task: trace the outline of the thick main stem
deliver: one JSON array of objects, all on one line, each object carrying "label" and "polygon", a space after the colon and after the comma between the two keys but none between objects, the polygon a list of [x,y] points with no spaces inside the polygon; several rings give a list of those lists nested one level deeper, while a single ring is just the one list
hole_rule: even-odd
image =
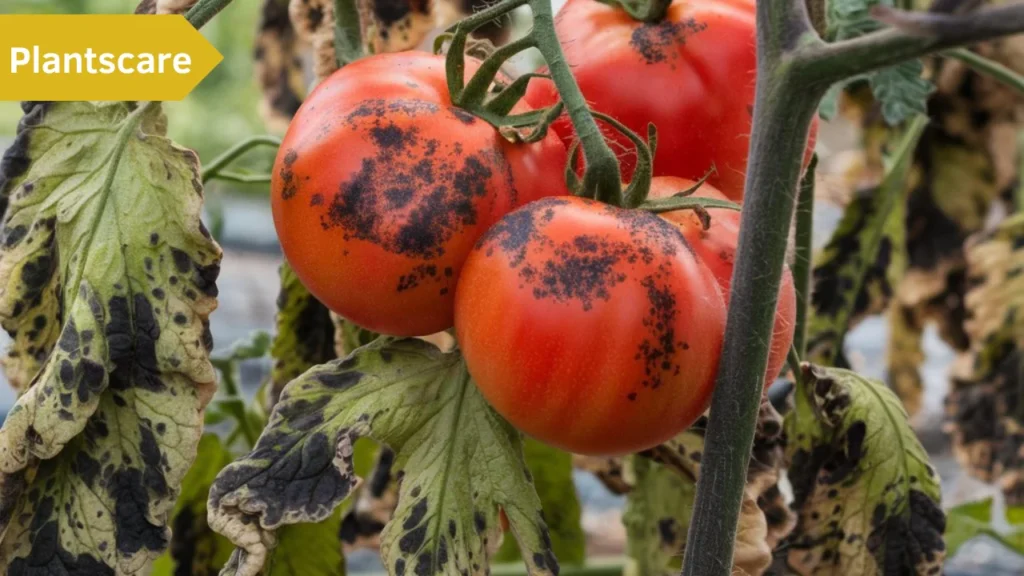
[{"label": "thick main stem", "polygon": [[[795,45],[809,28],[803,3],[794,13],[780,0],[758,0],[758,68],[753,127],[739,239],[725,337],[706,435],[704,452],[684,561],[683,576],[731,576],[736,529],[751,451],[772,334],[776,304],[807,133],[822,93],[795,84],[783,51]],[[794,27],[794,16],[804,19]]]},{"label": "thick main stem", "polygon": [[583,187],[586,195],[617,206],[622,206],[621,176],[616,156],[608,146],[594,118],[591,114],[585,99],[574,78],[555,32],[553,12],[550,0],[530,0],[529,4],[533,14],[534,22],[532,34],[549,70],[550,75],[564,103],[567,112],[582,146],[587,166],[583,181]]}]

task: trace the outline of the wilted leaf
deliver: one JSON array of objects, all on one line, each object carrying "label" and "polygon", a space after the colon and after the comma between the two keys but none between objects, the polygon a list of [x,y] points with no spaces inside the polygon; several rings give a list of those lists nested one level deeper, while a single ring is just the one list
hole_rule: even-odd
[{"label": "wilted leaf", "polygon": [[[540,498],[545,519],[549,530],[554,554],[563,565],[582,565],[585,559],[585,538],[580,520],[581,511],[573,478],[572,455],[530,438],[525,438],[523,442],[524,456],[536,490]],[[513,562],[521,557],[517,541],[509,536],[503,540],[502,545],[495,556],[494,562]]]},{"label": "wilted leaf", "polygon": [[909,126],[894,154],[893,165],[879,187],[861,194],[848,205],[841,221],[829,242],[818,257],[813,272],[812,315],[809,325],[808,356],[831,366],[842,353],[843,340],[847,331],[866,315],[879,312],[886,307],[905,265],[905,190],[914,149],[927,123],[927,117],[919,116]]},{"label": "wilted leaf", "polygon": [[608,457],[588,456],[573,454],[573,464],[574,468],[593,474],[611,493],[619,495],[627,493],[632,487],[624,477],[624,465],[622,457]]},{"label": "wilted leaf", "polygon": [[631,560],[630,573],[637,576],[661,576],[678,574],[691,517],[696,483],[666,466],[644,457],[634,456],[627,459],[634,478],[634,486],[628,497],[623,519],[627,532],[627,552]]},{"label": "wilted leaf", "polygon": [[163,136],[166,122],[157,103],[137,108],[127,103],[55,103],[28,105],[13,151],[5,155],[3,188],[11,201],[3,221],[0,254],[0,324],[16,337],[4,363],[9,378],[23,393],[0,431],[0,535],[0,566],[14,573],[35,569],[96,574],[141,572],[168,544],[167,518],[200,439],[203,411],[216,379],[208,356],[212,343],[207,318],[216,305],[220,251],[200,223],[202,192],[195,153],[178,147]]},{"label": "wilted leaf", "polygon": [[296,35],[289,16],[289,0],[264,0],[253,53],[255,76],[262,92],[260,111],[265,123],[275,131],[283,132],[301,104],[306,92],[306,82],[303,64],[303,46]]},{"label": "wilted leaf", "polygon": [[328,517],[359,481],[352,469],[352,447],[358,438],[366,435],[395,449],[395,468],[403,476],[396,513],[382,534],[381,554],[384,564],[396,573],[484,574],[491,549],[499,537],[498,506],[505,511],[532,575],[556,574],[557,565],[541,509],[522,456],[520,434],[492,411],[471,381],[459,354],[447,354],[420,340],[380,339],[342,359],[312,369],[285,389],[254,452],[223,470],[211,490],[211,525],[239,546],[226,573],[258,574],[275,539],[274,531],[286,524],[315,521]]},{"label": "wilted leaf", "polygon": [[[782,436],[782,418],[767,399],[762,399],[738,524],[733,563],[733,574],[755,576],[763,573],[771,563],[773,546],[793,527],[791,514],[783,507],[778,506],[779,493],[777,484],[783,458]],[[641,569],[637,575],[660,574],[674,566],[659,564],[673,559],[669,549],[670,541],[685,545],[686,529],[664,533],[657,542],[632,541],[652,532],[655,522],[665,524],[656,527],[673,528],[681,515],[690,513],[681,507],[687,503],[668,493],[668,480],[664,478],[647,478],[659,485],[653,494],[630,495],[630,504],[641,510],[658,510],[644,521],[634,516],[625,520],[634,524],[629,531],[631,556],[634,551],[643,556],[632,556]],[[694,485],[699,475],[704,446],[706,416],[702,416],[690,429],[669,441],[640,455],[651,459],[680,476],[682,482]]]},{"label": "wilted leaf", "polygon": [[1019,452],[1024,436],[1020,419],[1021,356],[1024,345],[1024,247],[1024,215],[1018,214],[1006,220],[993,232],[974,238],[966,250],[970,289],[965,299],[969,319],[963,324],[971,342],[968,358],[969,373],[955,380],[947,404],[955,452],[961,462],[973,475],[1000,484],[1011,504],[1024,503],[1024,456]]},{"label": "wilted leaf", "polygon": [[232,457],[215,434],[204,434],[200,441],[195,461],[182,482],[181,492],[171,515],[172,537],[169,550],[155,561],[152,576],[169,576],[183,574],[194,576],[212,576],[217,574],[235,548],[230,541],[209,529],[206,521],[208,492],[216,476],[222,468],[232,461]]},{"label": "wilted leaf", "polygon": [[946,521],[940,506],[940,484],[925,451],[911,429],[899,399],[880,382],[869,380],[849,371],[806,364],[802,375],[805,393],[795,392],[795,408],[785,417],[786,449],[798,523],[786,542],[788,566],[799,574],[936,574],[941,572],[945,551],[942,536]]},{"label": "wilted leaf", "polygon": [[271,386],[268,397],[271,406],[276,402],[286,384],[313,366],[329,361],[337,357],[335,350],[335,329],[329,310],[308,292],[288,263],[283,262],[279,271],[281,286],[277,300],[276,329],[271,349],[274,362],[271,374]]}]

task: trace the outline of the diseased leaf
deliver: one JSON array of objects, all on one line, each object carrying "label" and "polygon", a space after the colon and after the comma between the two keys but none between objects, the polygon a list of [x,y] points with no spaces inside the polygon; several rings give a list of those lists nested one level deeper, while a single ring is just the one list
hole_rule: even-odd
[{"label": "diseased leaf", "polygon": [[[753,576],[763,574],[771,562],[773,548],[793,526],[792,517],[786,508],[778,506],[779,489],[777,485],[783,457],[782,436],[782,418],[767,399],[762,399],[738,525],[733,562],[733,574]],[[630,495],[630,505],[656,511],[655,516],[641,519],[629,514],[625,519],[631,540],[629,548],[638,568],[637,576],[659,575],[673,567],[677,558],[670,553],[671,541],[685,546],[686,529],[661,531],[675,527],[680,516],[688,513],[683,508],[685,502],[670,494],[666,485],[661,483],[661,488],[652,494]],[[652,459],[678,475],[684,483],[694,485],[699,475],[703,451],[707,416],[703,416],[689,429],[672,440],[640,455]],[[655,521],[661,539],[653,542],[633,541],[652,532]],[[666,478],[656,478],[654,482],[669,483]]]},{"label": "diseased leaf", "polygon": [[155,561],[152,576],[169,576],[183,574],[194,576],[212,576],[217,574],[235,548],[230,541],[209,529],[206,521],[208,492],[216,476],[222,468],[232,461],[232,457],[216,434],[203,434],[200,441],[195,461],[182,482],[181,492],[171,515],[172,537],[169,550]]},{"label": "diseased leaf", "polygon": [[3,187],[10,202],[3,221],[0,254],[0,324],[15,337],[4,363],[8,376],[22,394],[0,431],[0,568],[16,574],[31,570],[93,574],[132,574],[144,571],[168,544],[167,518],[200,441],[203,412],[216,380],[208,353],[213,344],[206,317],[216,306],[216,281],[221,253],[200,223],[202,196],[196,155],[164,138],[166,123],[158,104],[100,103],[27,104],[14,151],[5,154]]},{"label": "diseased leaf", "polygon": [[1024,462],[1019,449],[1024,438],[1020,417],[1021,356],[1024,345],[1024,246],[1024,214],[1016,214],[1003,222],[996,230],[973,238],[966,251],[970,289],[965,300],[968,319],[963,326],[970,338],[968,373],[956,378],[947,403],[955,454],[963,466],[975,476],[1000,484],[1011,506],[1024,503]]},{"label": "diseased leaf", "polygon": [[813,272],[812,315],[809,323],[808,356],[825,365],[835,364],[842,352],[843,339],[850,328],[865,316],[885,309],[905,266],[905,189],[913,151],[927,123],[927,118],[919,115],[909,127],[894,155],[894,163],[880,186],[852,200],[831,239],[817,259]]},{"label": "diseased leaf", "polygon": [[665,466],[644,457],[634,456],[628,458],[628,464],[634,477],[634,486],[628,497],[623,519],[627,532],[627,552],[631,560],[629,574],[637,576],[661,576],[678,574],[691,517],[696,485],[692,480]]},{"label": "diseased leaf", "polygon": [[271,406],[276,403],[284,387],[311,367],[337,358],[335,351],[335,327],[328,309],[307,290],[288,263],[284,261],[279,270],[281,286],[277,300],[276,329],[271,348],[271,354],[274,360],[271,376],[271,385],[268,396]]},{"label": "diseased leaf", "polygon": [[347,355],[356,349],[371,342],[380,335],[364,328],[363,328],[336,314],[332,313],[330,315],[334,325],[335,337],[335,349],[339,356]]},{"label": "diseased leaf", "polygon": [[210,491],[211,526],[239,546],[227,568],[227,574],[253,575],[259,572],[276,540],[275,531],[284,525],[327,518],[359,481],[352,469],[353,444],[365,435],[390,446],[396,452],[394,467],[402,478],[396,513],[382,534],[381,553],[383,562],[393,573],[484,574],[499,535],[498,506],[505,510],[531,575],[556,574],[558,569],[541,509],[522,456],[520,434],[493,412],[471,382],[460,354],[442,352],[432,345],[417,339],[398,340],[380,339],[344,358],[312,369],[286,387],[256,448],[247,456],[225,468]]},{"label": "diseased leaf", "polygon": [[273,130],[283,132],[301,104],[306,92],[306,81],[303,67],[302,48],[289,17],[289,0],[263,0],[260,21],[255,39],[254,60],[254,73],[262,92],[260,111],[265,123]]},{"label": "diseased leaf", "polygon": [[[581,510],[573,478],[572,455],[530,438],[525,438],[523,442],[524,456],[536,490],[540,498],[545,519],[550,532],[553,552],[562,565],[583,565],[585,558],[585,538],[581,524]],[[506,537],[496,555],[494,561],[504,563],[513,562],[521,557],[517,542],[514,538]]]},{"label": "diseased leaf", "polygon": [[880,382],[869,380],[847,370],[803,364],[803,392],[795,393],[795,407],[785,418],[786,451],[798,520],[796,527],[786,541],[788,566],[798,574],[940,574],[945,551],[942,536],[946,521],[940,506],[939,480],[922,446],[907,422],[907,415],[897,397]]},{"label": "diseased leaf", "polygon": [[339,531],[346,552],[363,548],[378,550],[380,546],[380,534],[393,515],[398,501],[398,483],[394,469],[394,452],[388,448],[380,448],[379,453],[375,454],[376,460],[370,460],[364,469],[360,467],[361,444],[374,442],[366,438],[357,441],[354,459],[356,474],[367,478],[366,482],[360,487],[354,503],[344,517]]}]

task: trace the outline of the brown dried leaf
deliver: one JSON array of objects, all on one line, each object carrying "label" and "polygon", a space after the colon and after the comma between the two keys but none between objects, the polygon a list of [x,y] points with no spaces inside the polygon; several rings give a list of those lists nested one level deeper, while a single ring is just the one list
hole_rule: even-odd
[{"label": "brown dried leaf", "polygon": [[272,131],[283,132],[300,105],[306,93],[306,81],[303,64],[303,52],[307,47],[299,39],[289,17],[289,0],[264,0],[254,50],[255,76],[263,94],[260,111],[263,118]]}]

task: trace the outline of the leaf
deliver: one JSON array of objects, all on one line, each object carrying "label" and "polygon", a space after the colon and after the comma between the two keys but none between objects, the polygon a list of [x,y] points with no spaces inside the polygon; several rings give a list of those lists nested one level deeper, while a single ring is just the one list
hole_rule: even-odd
[{"label": "leaf", "polygon": [[206,521],[208,492],[216,476],[222,468],[232,461],[232,457],[217,435],[207,433],[203,435],[200,441],[195,462],[184,478],[180,495],[171,514],[172,534],[170,549],[157,559],[151,576],[170,576],[178,574],[188,574],[194,576],[216,575],[229,557],[234,548],[230,541],[209,529]]},{"label": "leaf", "polygon": [[271,372],[271,385],[269,396],[271,405],[275,404],[284,387],[291,381],[313,366],[332,360],[337,357],[335,350],[335,329],[329,310],[306,289],[288,263],[284,261],[279,270],[281,286],[277,300],[278,311],[275,318],[276,330],[271,347],[271,352],[274,362]]},{"label": "leaf", "polygon": [[691,517],[695,493],[695,483],[664,465],[652,461],[647,458],[634,456],[628,459],[635,481],[634,486],[628,496],[623,518],[627,533],[627,552],[632,561],[630,573],[639,576],[662,576],[678,574]]},{"label": "leaf", "polygon": [[344,358],[312,369],[286,387],[253,453],[225,468],[210,491],[211,526],[242,548],[233,555],[226,574],[252,575],[259,572],[275,539],[274,531],[286,524],[315,521],[328,517],[359,481],[352,469],[352,446],[359,437],[368,436],[391,447],[396,453],[394,467],[403,476],[396,513],[382,534],[381,558],[393,573],[483,574],[488,568],[488,556],[499,535],[498,506],[505,511],[532,575],[555,574],[558,569],[541,509],[522,456],[520,434],[493,412],[471,382],[460,354],[444,353],[424,341],[379,339]]},{"label": "leaf", "polygon": [[998,530],[992,526],[992,498],[964,503],[949,510],[947,514],[947,526],[945,540],[949,557],[954,556],[962,545],[973,538],[984,535],[994,539],[1016,553],[1024,556],[1024,528],[1015,528],[1005,532]]},{"label": "leaf", "polygon": [[[875,98],[880,103],[885,121],[893,127],[918,115],[926,113],[928,96],[934,89],[932,83],[922,77],[923,65],[919,58],[869,73],[863,77],[868,80]],[[854,38],[880,29],[882,25],[870,16],[870,8],[875,5],[893,6],[892,0],[828,0],[828,28],[826,36],[832,42]],[[834,112],[833,102],[838,94],[849,83],[833,86],[823,101],[820,111],[824,119],[830,119]]]},{"label": "leaf", "polygon": [[868,75],[869,84],[876,99],[881,106],[883,117],[889,125],[896,126],[919,115],[927,115],[927,100],[934,87],[931,82],[922,77],[924,66],[920,60],[909,60],[896,65],[881,69]]},{"label": "leaf", "polygon": [[940,572],[945,553],[942,536],[946,521],[940,506],[939,480],[922,446],[907,422],[907,415],[897,397],[880,382],[869,380],[847,370],[804,364],[803,384],[795,396],[795,408],[785,418],[786,451],[798,520],[796,527],[786,541],[788,566],[798,574],[932,574]]},{"label": "leaf", "polygon": [[919,115],[908,129],[894,155],[893,164],[880,187],[851,201],[832,237],[819,256],[813,271],[812,315],[809,324],[808,355],[824,365],[834,364],[841,353],[845,333],[864,316],[884,310],[901,276],[906,261],[903,252],[905,232],[905,187],[911,165],[912,153],[927,123],[927,118]]},{"label": "leaf", "polygon": [[[530,438],[525,438],[523,442],[524,456],[536,490],[540,498],[545,519],[550,533],[553,552],[563,565],[583,565],[585,558],[585,538],[581,524],[581,511],[573,476],[572,455]],[[495,557],[494,562],[511,562],[522,558],[515,538],[505,538]]]},{"label": "leaf", "polygon": [[274,130],[283,132],[301,104],[306,92],[306,83],[300,44],[288,13],[289,0],[263,0],[260,21],[255,39],[254,62],[254,73],[262,93],[260,111],[265,123]]},{"label": "leaf", "polygon": [[268,576],[346,576],[346,562],[341,550],[339,535],[344,509],[338,507],[327,519],[314,523],[302,523],[283,526],[277,533],[278,543],[272,554]]},{"label": "leaf", "polygon": [[966,253],[970,289],[965,298],[967,316],[963,327],[970,339],[968,372],[954,381],[948,404],[954,452],[962,465],[973,475],[1001,486],[1011,506],[1024,503],[1024,466],[1019,455],[1019,448],[1024,438],[1021,422],[1020,387],[1024,376],[1021,372],[1024,338],[1024,282],[1024,214],[1017,214],[1005,220],[993,231],[976,236],[969,242]]},{"label": "leaf", "polygon": [[196,155],[164,138],[166,123],[158,104],[68,102],[29,105],[14,148],[4,163],[4,186],[10,202],[2,224],[0,322],[16,338],[4,361],[8,376],[23,393],[0,430],[0,567],[13,573],[39,569],[95,574],[142,573],[168,544],[167,516],[172,510],[180,484],[194,458],[201,435],[203,413],[216,377],[208,356],[212,345],[207,316],[215,308],[221,252],[200,223],[202,196]]},{"label": "leaf", "polygon": [[[738,524],[733,563],[733,574],[755,576],[765,572],[772,560],[772,549],[793,526],[790,515],[786,509],[777,507],[774,498],[780,496],[777,485],[783,458],[782,437],[782,418],[765,397],[760,407]],[[700,473],[700,463],[703,457],[706,416],[702,416],[695,425],[679,436],[641,455],[652,459],[677,474],[684,483],[694,485]],[[672,539],[661,534],[659,525],[660,544],[632,540],[643,537],[651,531],[651,525],[628,515],[625,520],[634,524],[630,537],[629,548],[639,567],[638,576],[661,573],[674,566],[657,564],[674,559],[670,552],[670,541],[685,545],[686,530],[682,529],[672,533]],[[657,519],[668,527],[679,520],[669,520],[669,516],[677,518],[686,512],[681,508],[684,502],[671,498],[664,484],[652,495],[630,495],[630,502],[649,510],[657,510],[655,517],[645,519],[649,523]],[[766,510],[774,512],[770,523]],[[657,478],[659,483],[668,481]]]}]

